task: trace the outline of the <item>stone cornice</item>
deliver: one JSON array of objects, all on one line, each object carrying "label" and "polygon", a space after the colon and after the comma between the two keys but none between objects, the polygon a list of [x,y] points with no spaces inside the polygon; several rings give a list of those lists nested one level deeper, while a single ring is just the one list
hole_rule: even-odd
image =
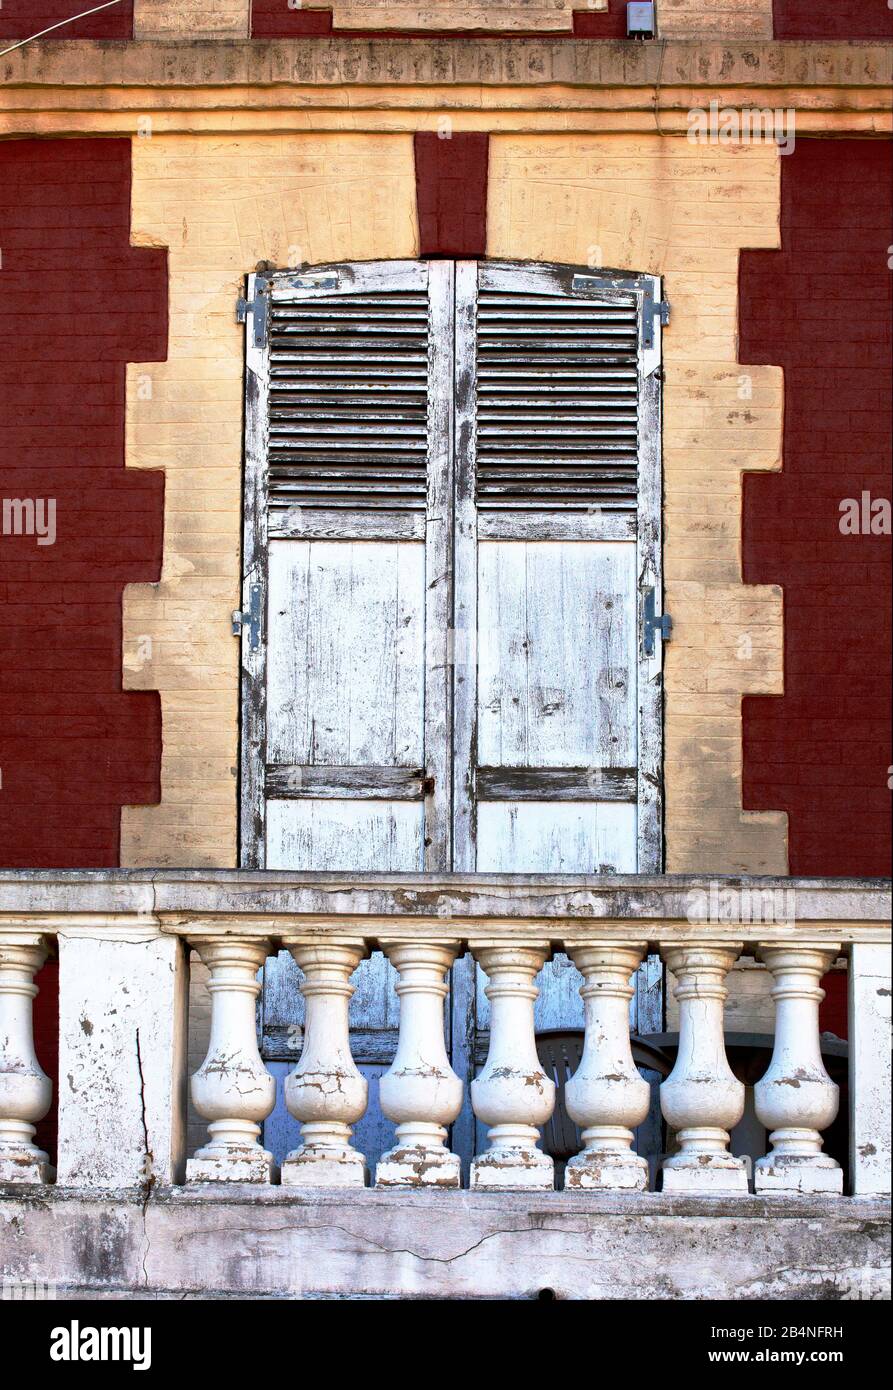
[{"label": "stone cornice", "polygon": [[252,87],[427,86],[538,87],[556,85],[576,87],[788,88],[865,87],[872,89],[889,85],[893,74],[893,45],[878,42],[694,42],[677,40],[644,44],[613,41],[526,39],[435,39],[429,40],[320,38],[309,40],[224,41],[35,42],[0,59],[0,79],[7,86],[207,88]]},{"label": "stone cornice", "polygon": [[0,136],[133,135],[150,116],[152,133],[271,134],[295,131],[409,131],[432,128],[446,111],[458,129],[483,128],[498,132],[686,133],[691,108],[705,108],[714,97],[722,106],[795,110],[797,134],[883,134],[893,127],[893,46],[881,44],[669,41],[651,44],[573,40],[355,40],[341,38],[285,41],[60,42],[31,44],[0,59]]}]

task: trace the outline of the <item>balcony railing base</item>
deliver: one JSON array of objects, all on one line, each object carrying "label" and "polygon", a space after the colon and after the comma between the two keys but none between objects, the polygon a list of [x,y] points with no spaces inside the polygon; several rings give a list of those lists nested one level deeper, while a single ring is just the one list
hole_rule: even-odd
[{"label": "balcony railing base", "polygon": [[285,1187],[326,1188],[363,1188],[368,1184],[369,1176],[364,1156],[354,1150],[345,1142],[343,1147],[325,1147],[321,1145],[306,1144],[291,1153],[282,1165],[281,1182]]},{"label": "balcony railing base", "polygon": [[397,1187],[433,1187],[445,1189],[458,1189],[461,1185],[461,1161],[458,1156],[446,1150],[442,1144],[429,1146],[420,1144],[412,1146],[400,1145],[384,1154],[376,1167],[375,1184],[378,1188]]},{"label": "balcony railing base", "polygon": [[217,1182],[262,1184],[274,1182],[278,1173],[272,1155],[257,1145],[240,1147],[210,1145],[198,1151],[193,1159],[188,1160],[186,1167],[187,1182]]},{"label": "balcony railing base", "polygon": [[[341,1192],[227,1184],[110,1193],[19,1185],[0,1188],[0,1285],[6,1298],[43,1296],[104,1298],[535,1298],[546,1288],[563,1300],[860,1300],[889,1298],[888,1237],[889,1203],[875,1198],[740,1195],[693,1198],[660,1193],[504,1192],[363,1189]],[[233,1232],[238,1232],[238,1259],[233,1259]]]}]

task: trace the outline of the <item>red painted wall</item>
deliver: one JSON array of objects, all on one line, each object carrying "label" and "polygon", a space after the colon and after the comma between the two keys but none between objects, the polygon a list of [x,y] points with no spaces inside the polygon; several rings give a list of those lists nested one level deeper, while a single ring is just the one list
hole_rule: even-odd
[{"label": "red painted wall", "polygon": [[893,12],[887,6],[886,0],[773,0],[774,35],[776,39],[830,39],[853,40],[893,37]]},{"label": "red painted wall", "polygon": [[[103,0],[2,0],[0,7],[0,38],[18,39],[30,37],[50,26],[101,3]],[[133,32],[133,0],[119,0],[117,4],[108,9],[66,25],[46,36],[46,40],[59,39],[130,39]]]},{"label": "red painted wall", "polygon": [[0,142],[0,246],[2,250],[3,313],[0,326],[0,498],[56,499],[56,544],[39,547],[34,536],[0,535],[0,573],[4,658],[0,666],[0,862],[9,867],[100,867],[118,864],[120,807],[159,800],[161,734],[158,695],[123,692],[121,608],[124,584],[159,578],[162,546],[163,474],[124,470],[125,362],[164,360],[167,334],[167,253],[130,247],[130,141],[78,140]]},{"label": "red painted wall", "polygon": [[314,36],[331,34],[333,25],[333,15],[331,9],[310,10],[289,8],[287,0],[252,0],[250,33],[252,38],[281,38]]},{"label": "red painted wall", "polygon": [[626,0],[609,0],[609,11],[590,11],[585,9],[573,12],[574,28],[574,36],[607,39],[627,39],[627,17]]},{"label": "red painted wall", "polygon": [[[333,13],[331,9],[291,9],[287,0],[252,0],[251,36],[255,38],[289,38],[317,36],[335,33],[362,37],[379,38],[391,37],[397,32],[403,37],[431,38],[440,36],[469,37],[471,32],[480,37],[482,31],[438,31],[333,30]],[[610,0],[610,11],[596,12],[585,10],[573,11],[573,32],[545,34],[549,38],[588,37],[605,39],[626,37],[626,0]],[[508,39],[531,36],[492,30],[487,36]]]},{"label": "red painted wall", "polygon": [[415,173],[421,257],[483,257],[486,249],[487,192],[489,137],[486,133],[455,133],[449,138],[441,138],[437,133],[419,132],[414,137]]},{"label": "red painted wall", "polygon": [[884,875],[890,872],[890,661],[891,605],[890,537],[840,534],[840,500],[891,497],[891,277],[887,262],[893,219],[893,144],[886,140],[799,140],[793,153],[782,159],[782,250],[743,252],[740,267],[740,362],[782,364],[786,375],[783,470],[779,475],[751,474],[744,477],[743,558],[745,582],[784,585],[785,641],[783,697],[746,697],[743,710],[744,802],[747,809],[783,809],[789,814],[790,870],[793,874]]}]

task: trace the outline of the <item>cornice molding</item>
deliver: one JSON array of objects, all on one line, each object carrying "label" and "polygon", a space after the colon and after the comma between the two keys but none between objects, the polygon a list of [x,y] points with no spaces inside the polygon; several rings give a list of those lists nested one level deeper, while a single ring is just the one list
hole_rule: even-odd
[{"label": "cornice molding", "polygon": [[433,129],[444,112],[453,116],[457,130],[488,129],[495,132],[640,133],[685,136],[692,109],[706,109],[714,98],[723,107],[796,111],[798,134],[883,134],[893,129],[893,46],[884,44],[664,42],[644,44],[566,40],[377,40],[318,39],[302,41],[82,42],[33,43],[0,59],[0,136],[134,135],[142,118],[151,117],[151,133],[272,134],[297,131],[408,131]]}]

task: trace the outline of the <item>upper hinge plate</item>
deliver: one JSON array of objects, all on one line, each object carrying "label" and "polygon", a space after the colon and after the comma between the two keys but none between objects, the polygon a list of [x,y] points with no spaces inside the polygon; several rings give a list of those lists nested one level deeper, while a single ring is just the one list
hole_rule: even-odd
[{"label": "upper hinge plate", "polygon": [[268,326],[269,322],[270,282],[262,276],[254,276],[254,298],[249,300],[244,297],[239,297],[236,302],[236,323],[246,323],[249,312],[251,315],[254,347],[263,348],[267,345]]}]

